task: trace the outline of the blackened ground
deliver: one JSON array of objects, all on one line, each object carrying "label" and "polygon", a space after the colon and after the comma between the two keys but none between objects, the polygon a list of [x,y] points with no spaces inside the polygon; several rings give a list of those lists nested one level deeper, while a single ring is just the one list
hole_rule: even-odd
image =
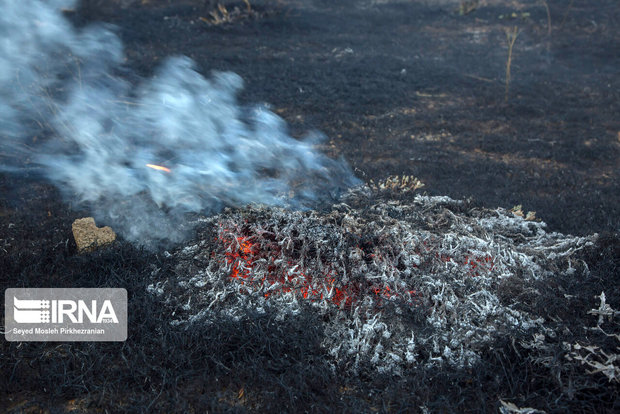
[{"label": "blackened ground", "polygon": [[[119,25],[130,67],[147,77],[164,57],[181,54],[195,58],[202,70],[233,70],[246,79],[245,102],[267,102],[290,123],[294,135],[315,127],[330,137],[326,152],[346,157],[364,181],[402,174],[419,176],[429,194],[472,198],[486,207],[522,205],[548,223],[550,230],[579,234],[609,233],[583,257],[593,274],[588,283],[568,278],[540,287],[541,295],[532,305],[564,321],[576,341],[596,319],[586,313],[598,304],[594,297],[604,290],[612,307],[618,309],[620,240],[612,234],[619,229],[620,75],[620,7],[616,1],[548,1],[551,31],[543,1],[480,1],[477,8],[461,16],[458,1],[316,0],[250,1],[253,12],[225,24],[207,25],[214,2],[181,0],[121,1],[90,0],[69,16],[79,25],[101,20]],[[325,366],[312,313],[281,323],[264,314],[241,321],[223,321],[218,330],[181,332],[168,326],[171,310],[144,293],[153,267],[171,266],[158,254],[145,253],[120,241],[109,250],[77,256],[70,232],[71,221],[86,214],[76,206],[62,201],[57,191],[36,179],[28,180],[2,175],[0,179],[0,287],[126,287],[129,292],[129,341],[119,344],[2,342],[0,353],[0,411],[21,412],[178,412],[195,411],[382,412],[417,411],[422,404],[432,411],[497,412],[499,399],[555,412],[617,412],[618,391],[605,378],[563,371],[561,359],[555,372],[530,361],[526,350],[514,347],[509,338],[474,371],[413,371],[405,378],[379,377],[372,371],[351,379]],[[505,30],[516,26],[520,31],[513,49],[510,90],[505,101],[505,71],[508,52]],[[577,296],[571,310],[553,297]],[[245,2],[222,2],[227,8],[244,10]]]},{"label": "blackened ground", "polygon": [[[121,241],[106,249],[80,256],[70,235],[70,222],[85,212],[67,210],[54,189],[32,182],[22,182],[13,195],[20,200],[20,210],[3,200],[0,221],[2,230],[0,291],[10,287],[126,287],[129,297],[129,337],[125,343],[64,343],[0,342],[0,411],[12,413],[191,412],[417,412],[422,405],[432,412],[497,412],[501,399],[521,407],[533,407],[550,412],[618,412],[618,386],[601,374],[589,375],[586,367],[566,362],[566,344],[595,344],[613,352],[618,340],[601,332],[584,330],[595,325],[598,317],[587,312],[599,305],[597,297],[603,291],[613,309],[620,309],[620,239],[616,236],[602,236],[596,244],[574,257],[577,273],[548,278],[534,286],[524,287],[507,280],[498,293],[511,300],[517,296],[531,312],[544,318],[555,332],[550,346],[543,351],[524,347],[528,334],[500,338],[482,357],[482,362],[471,368],[411,368],[401,376],[379,375],[375,369],[363,369],[356,374],[331,370],[329,356],[321,343],[324,337],[318,315],[311,307],[290,318],[279,319],[277,309],[243,310],[241,320],[222,318],[208,327],[197,324],[188,330],[170,325],[179,302],[146,293],[149,284],[162,279],[152,275],[174,275],[178,264],[162,253],[147,253]],[[206,252],[223,248],[214,235],[207,238]],[[619,333],[618,320],[603,325],[609,334]],[[0,187],[6,192],[9,183],[3,178]],[[587,277],[581,259],[591,271]],[[177,297],[172,285],[171,296]],[[523,294],[537,292],[529,297]]]},{"label": "blackened ground", "polygon": [[[317,128],[330,138],[328,150],[349,160],[360,178],[368,180],[403,174],[420,177],[430,194],[459,198],[473,197],[489,207],[522,205],[548,223],[551,230],[582,235],[620,229],[620,52],[620,7],[615,0],[584,1],[547,1],[551,25],[549,29],[546,9],[540,1],[481,1],[469,14],[459,14],[459,1],[356,0],[250,1],[256,13],[228,24],[210,26],[200,18],[210,19],[208,2],[152,0],[121,8],[116,1],[91,0],[72,17],[80,24],[101,20],[119,25],[131,67],[148,76],[163,58],[172,55],[186,55],[196,60],[205,74],[212,70],[231,70],[246,79],[244,102],[267,102],[290,123],[295,134]],[[510,91],[505,101],[505,76],[508,51],[506,30],[516,27],[519,32],[512,54]],[[228,9],[245,8],[244,2],[227,1]]]}]

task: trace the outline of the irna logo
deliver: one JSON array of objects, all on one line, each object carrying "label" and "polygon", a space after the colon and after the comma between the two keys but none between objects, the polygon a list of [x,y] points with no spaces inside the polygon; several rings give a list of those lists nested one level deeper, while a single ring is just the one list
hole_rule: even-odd
[{"label": "irna logo", "polygon": [[10,288],[5,290],[5,338],[9,341],[125,341],[127,337],[127,291],[121,288]]},{"label": "irna logo", "polygon": [[20,299],[13,297],[14,312],[13,316],[16,323],[65,323],[65,321],[75,323],[84,323],[85,320],[91,323],[120,323],[110,300],[104,300],[99,306],[96,300],[91,300],[89,304],[83,300],[46,300]]}]

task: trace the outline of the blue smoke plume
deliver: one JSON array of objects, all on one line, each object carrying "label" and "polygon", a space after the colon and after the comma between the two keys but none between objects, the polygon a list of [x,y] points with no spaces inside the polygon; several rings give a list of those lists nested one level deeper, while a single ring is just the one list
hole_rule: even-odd
[{"label": "blue smoke plume", "polygon": [[289,137],[285,121],[264,107],[247,108],[238,105],[236,97],[243,80],[234,73],[215,73],[209,80],[196,71],[192,61],[185,57],[171,57],[157,70],[156,75],[135,85],[127,81],[122,44],[110,26],[94,25],[78,31],[63,17],[61,9],[75,7],[74,0],[0,0],[0,171],[19,173],[26,170],[39,172],[58,186],[66,196],[88,205],[99,222],[109,224],[127,239],[145,245],[165,241],[178,242],[187,234],[186,213],[215,213],[225,206],[241,206],[252,203],[299,208],[310,206],[332,191],[354,185],[357,181],[344,161],[330,159],[314,148],[323,139],[318,133],[299,140]]}]

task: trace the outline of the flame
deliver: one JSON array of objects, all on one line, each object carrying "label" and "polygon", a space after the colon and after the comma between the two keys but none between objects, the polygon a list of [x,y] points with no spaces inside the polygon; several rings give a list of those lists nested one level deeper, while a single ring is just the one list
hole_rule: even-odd
[{"label": "flame", "polygon": [[146,164],[146,166],[153,169],[169,173],[172,171],[168,168],[163,166],[152,164]]}]

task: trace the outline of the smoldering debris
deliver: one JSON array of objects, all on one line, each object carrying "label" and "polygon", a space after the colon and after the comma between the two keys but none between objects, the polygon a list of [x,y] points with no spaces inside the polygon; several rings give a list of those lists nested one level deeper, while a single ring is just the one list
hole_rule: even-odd
[{"label": "smoldering debris", "polygon": [[176,263],[173,275],[154,270],[150,292],[175,307],[172,324],[190,329],[197,324],[217,324],[220,318],[243,318],[247,312],[276,312],[280,321],[305,312],[316,312],[323,324],[322,346],[333,367],[344,368],[354,373],[362,369],[400,375],[410,367],[430,367],[439,366],[472,367],[496,340],[506,338],[554,337],[554,333],[545,319],[524,304],[531,296],[541,295],[536,286],[561,275],[588,276],[587,265],[575,258],[577,252],[594,243],[597,236],[577,237],[547,232],[543,222],[529,221],[507,210],[474,208],[464,201],[418,195],[409,202],[393,200],[363,186],[351,191],[330,212],[288,211],[277,208],[250,207],[242,210],[229,210],[202,221],[198,238],[172,252],[170,258]]}]

